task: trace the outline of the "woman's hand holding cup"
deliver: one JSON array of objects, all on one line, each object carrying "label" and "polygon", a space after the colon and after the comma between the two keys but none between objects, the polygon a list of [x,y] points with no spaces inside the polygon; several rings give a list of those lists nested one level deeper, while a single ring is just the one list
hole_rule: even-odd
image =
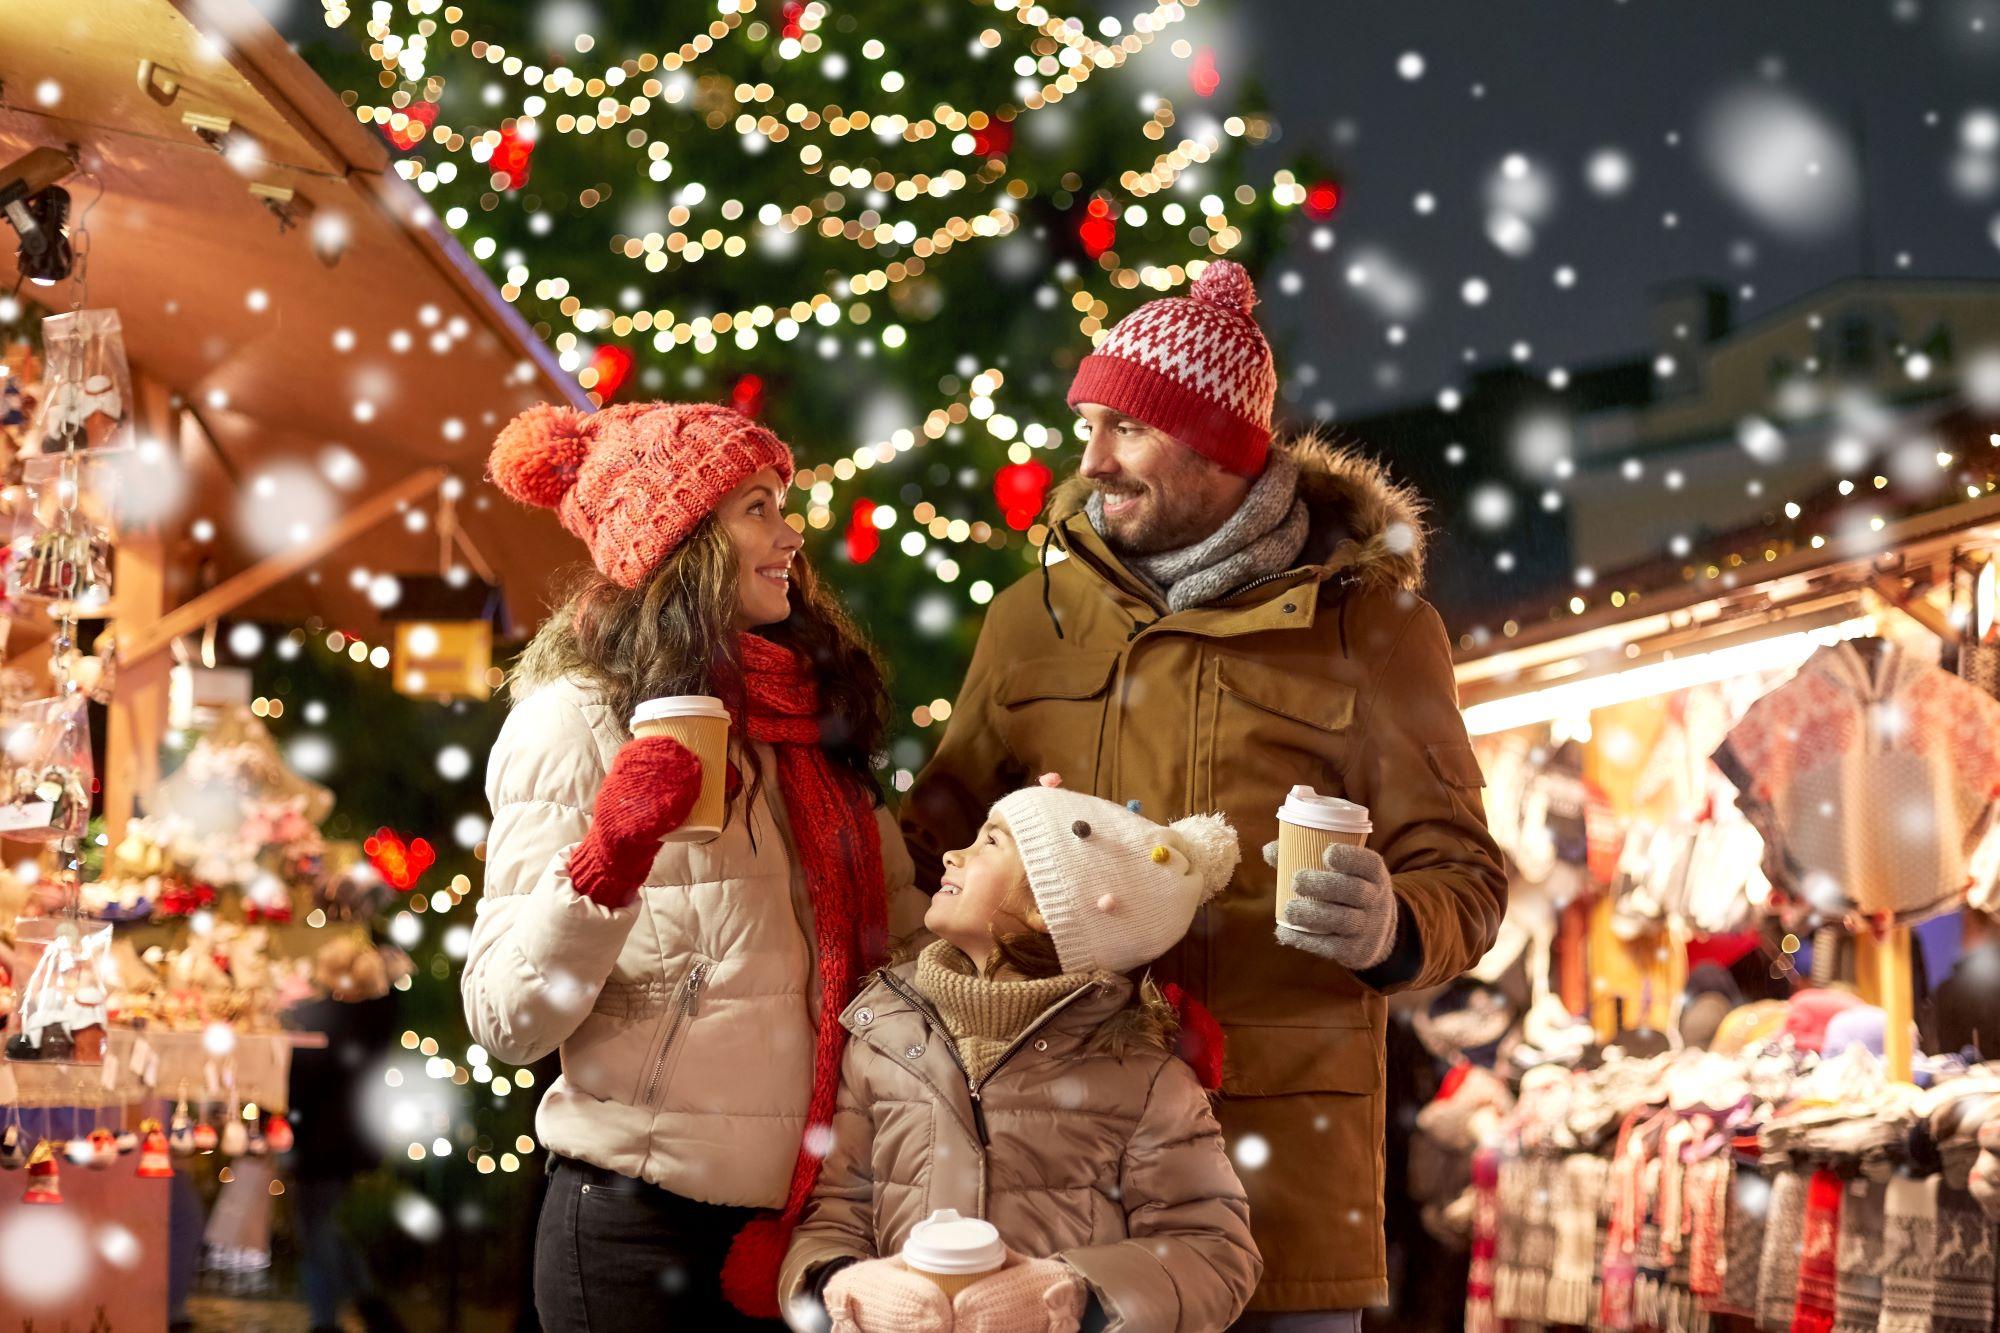
[{"label": "woman's hand holding cup", "polygon": [[619,751],[599,791],[589,832],[570,855],[569,873],[576,892],[614,911],[629,904],[636,896],[666,838],[685,822],[703,786],[703,764],[688,747],[667,736],[636,738]]}]

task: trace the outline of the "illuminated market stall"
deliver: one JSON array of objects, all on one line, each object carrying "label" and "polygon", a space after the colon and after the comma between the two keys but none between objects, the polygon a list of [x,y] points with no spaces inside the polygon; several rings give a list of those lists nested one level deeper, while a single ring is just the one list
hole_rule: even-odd
[{"label": "illuminated market stall", "polygon": [[2000,515],[1992,474],[2000,423],[1954,408],[1935,421],[1936,465],[1960,498],[1938,507],[1845,485],[1780,538],[1749,531],[1672,571],[1616,578],[1538,623],[1507,622],[1489,644],[1467,643],[1458,671],[1466,719],[1487,773],[1489,817],[1508,858],[1513,900],[1501,950],[1526,959],[1532,1001],[1507,1035],[1467,1023],[1477,1007],[1458,994],[1433,1017],[1432,1029],[1478,1033],[1459,1044],[1460,1076],[1419,1116],[1419,1130],[1468,1164],[1464,1191],[1435,1204],[1473,1254],[1466,1327],[1493,1329],[1502,1321],[1695,1328],[1736,1316],[1789,1326],[1796,1310],[1851,1316],[1868,1324],[1904,1283],[1977,1287],[1972,1321],[1992,1321],[1992,1251],[1879,1243],[1886,1210],[1976,1236],[1991,1230],[1973,1189],[1997,1045],[1989,951],[2000,847],[1991,835],[2000,783],[2000,605],[1994,594]]},{"label": "illuminated market stall", "polygon": [[[0,1074],[0,1306],[32,1298],[36,1317],[123,1328],[164,1324],[169,1178],[219,1162],[280,1192],[268,1161],[288,1145],[287,1061],[306,1036],[281,1029],[279,1010],[313,985],[313,960],[333,937],[364,931],[353,897],[427,846],[344,847],[320,834],[336,795],[291,771],[263,724],[282,704],[251,695],[248,672],[215,668],[218,621],[293,624],[292,652],[308,627],[417,695],[483,698],[493,685],[489,635],[506,589],[534,589],[558,541],[554,521],[516,511],[500,517],[467,491],[495,425],[535,400],[581,401],[574,387],[389,163],[388,151],[247,4],[237,0],[28,2],[0,10],[0,201],[7,203],[0,290],[49,314],[32,336],[0,348],[0,420],[10,517],[0,718],[8,766],[0,796],[0,1003],[8,1018]],[[35,1272],[45,1251],[75,1260]]]}]

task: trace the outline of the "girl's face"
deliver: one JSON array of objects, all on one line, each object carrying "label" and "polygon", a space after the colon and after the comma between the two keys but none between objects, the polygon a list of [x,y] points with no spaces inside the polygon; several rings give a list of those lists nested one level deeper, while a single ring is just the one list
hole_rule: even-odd
[{"label": "girl's face", "polygon": [[1008,824],[998,816],[990,816],[969,847],[945,853],[940,886],[927,911],[923,925],[940,939],[955,946],[983,966],[998,935],[1026,929],[1045,931],[1047,926],[1033,904],[1020,854]]},{"label": "girl's face", "polygon": [[775,469],[767,468],[751,476],[724,500],[716,512],[733,548],[738,568],[738,603],[736,615],[739,630],[783,622],[790,614],[790,566],[804,540],[785,521],[783,506],[786,488]]}]

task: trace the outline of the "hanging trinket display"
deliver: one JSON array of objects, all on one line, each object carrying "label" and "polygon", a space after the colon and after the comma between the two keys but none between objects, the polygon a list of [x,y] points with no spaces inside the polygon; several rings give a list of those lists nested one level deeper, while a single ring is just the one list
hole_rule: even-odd
[{"label": "hanging trinket display", "polygon": [[40,841],[80,838],[87,829],[93,773],[86,704],[80,693],[63,697],[26,701],[11,706],[0,725],[0,804],[0,834],[17,840]]},{"label": "hanging trinket display", "polygon": [[45,318],[42,325],[44,385],[31,442],[41,453],[54,455],[121,446],[131,414],[132,388],[122,337],[122,322],[114,309],[81,309]]}]

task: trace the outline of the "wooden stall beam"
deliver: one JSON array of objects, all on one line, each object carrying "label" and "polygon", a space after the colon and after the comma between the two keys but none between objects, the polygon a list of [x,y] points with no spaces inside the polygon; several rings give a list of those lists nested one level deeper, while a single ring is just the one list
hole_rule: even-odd
[{"label": "wooden stall beam", "polygon": [[1957,632],[1950,626],[1948,610],[1931,599],[1930,590],[1918,590],[1906,586],[1900,578],[1892,575],[1881,575],[1873,581],[1872,588],[1885,602],[1943,640],[1948,641],[1957,638]]},{"label": "wooden stall beam", "polygon": [[137,663],[162,652],[173,640],[231,613],[258,596],[299,573],[399,513],[402,507],[436,490],[448,474],[443,467],[432,467],[416,472],[346,512],[320,536],[241,571],[162,616],[157,622],[130,640],[120,638],[117,657],[121,672]]},{"label": "wooden stall beam", "polygon": [[[167,729],[170,663],[160,655],[133,661],[117,673],[108,705],[101,793],[107,845],[115,847],[122,839],[140,794],[158,781],[160,749]],[[120,532],[114,555],[113,590],[109,632],[112,646],[143,636],[160,620],[167,608],[167,562],[165,541],[157,529]],[[153,439],[178,449],[181,415],[167,387],[141,373],[133,376],[137,413],[142,430]]]}]

